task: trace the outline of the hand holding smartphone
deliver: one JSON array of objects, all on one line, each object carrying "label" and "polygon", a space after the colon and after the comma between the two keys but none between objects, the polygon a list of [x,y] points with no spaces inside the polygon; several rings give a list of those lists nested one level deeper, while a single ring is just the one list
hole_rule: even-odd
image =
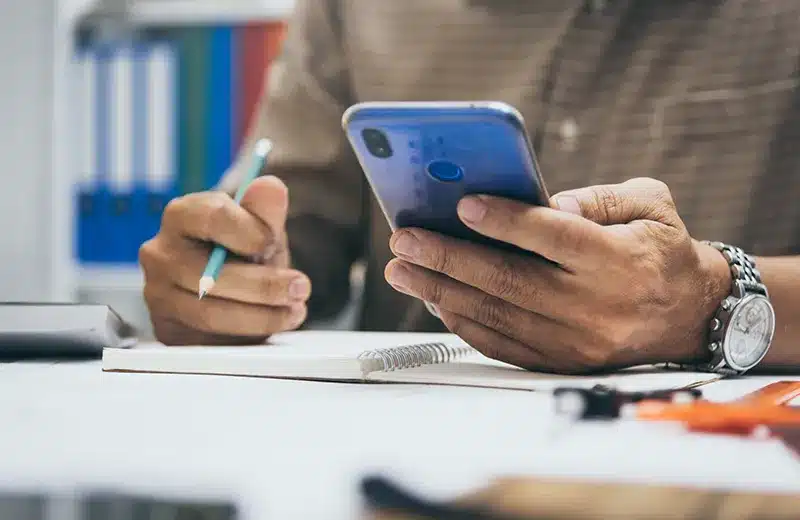
[{"label": "hand holding smartphone", "polygon": [[499,102],[373,102],[353,105],[343,115],[342,126],[392,230],[405,227],[416,227],[475,242],[518,251],[516,247],[480,235],[463,224],[457,216],[457,203],[466,195],[483,194],[518,200],[534,205],[548,206],[549,199],[522,116],[512,106]]}]

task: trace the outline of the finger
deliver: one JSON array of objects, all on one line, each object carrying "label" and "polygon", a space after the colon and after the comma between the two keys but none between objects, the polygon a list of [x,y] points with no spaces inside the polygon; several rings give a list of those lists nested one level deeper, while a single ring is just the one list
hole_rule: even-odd
[{"label": "finger", "polygon": [[447,311],[441,310],[441,319],[450,331],[462,338],[465,342],[489,358],[504,362],[527,370],[543,372],[548,371],[548,363],[540,354],[521,343],[466,317]]},{"label": "finger", "polygon": [[287,186],[277,177],[271,175],[258,178],[250,184],[241,201],[241,206],[268,226],[274,235],[282,234],[285,226],[288,210],[289,198]]},{"label": "finger", "polygon": [[604,257],[613,251],[613,243],[610,236],[602,226],[580,216],[550,208],[529,205],[521,202],[482,195],[466,197],[459,202],[458,210],[461,220],[469,227],[485,236],[515,245],[521,248],[538,254],[562,266],[569,266],[587,257],[593,260]]},{"label": "finger", "polygon": [[524,310],[514,305],[443,275],[400,260],[394,259],[386,265],[386,280],[399,291],[432,304],[441,311],[445,310],[470,319],[515,340],[522,342],[538,352],[542,359],[548,360],[562,358],[567,354],[570,346],[582,343],[584,339],[579,333],[566,325],[536,313]]},{"label": "finger", "polygon": [[260,256],[276,241],[272,231],[262,220],[239,205],[227,194],[219,192],[203,192],[189,194],[172,200],[165,209],[162,219],[161,233],[168,237],[188,238],[200,241],[222,245],[232,252],[244,257]]},{"label": "finger", "polygon": [[[231,258],[222,268],[210,294],[218,298],[260,305],[279,306],[305,302],[311,295],[311,282],[306,275],[297,270],[243,262]],[[164,241],[154,240],[144,244],[140,250],[140,263],[147,277],[153,279],[160,278],[188,291],[197,292],[199,280],[207,262],[208,248],[198,243],[183,239],[174,239],[167,245]]]},{"label": "finger", "polygon": [[222,345],[233,346],[262,344],[270,336],[266,335],[254,336],[241,336],[203,332],[189,328],[171,317],[152,315],[151,319],[155,338],[166,345],[174,346],[201,345],[205,346],[212,345],[218,346]]},{"label": "finger", "polygon": [[[419,229],[403,229],[397,231],[390,240],[390,248],[400,258],[412,263],[440,273],[525,309],[552,317],[561,314],[570,304],[563,299],[572,295],[567,279],[571,275],[559,267],[540,259],[507,252]],[[537,281],[532,285],[531,280]]]},{"label": "finger", "polygon": [[669,188],[663,182],[649,178],[635,178],[620,184],[594,186],[562,192],[551,197],[553,206],[569,213],[580,215],[600,225],[624,224],[637,220],[651,220],[672,226],[681,225]]},{"label": "finger", "polygon": [[300,326],[306,318],[307,310],[305,304],[300,303],[292,306],[265,306],[226,300],[210,296],[199,300],[195,292],[188,291],[163,283],[145,282],[144,293],[148,306],[157,315],[168,316],[187,327],[203,333],[249,337],[267,336],[280,332],[294,329]]}]

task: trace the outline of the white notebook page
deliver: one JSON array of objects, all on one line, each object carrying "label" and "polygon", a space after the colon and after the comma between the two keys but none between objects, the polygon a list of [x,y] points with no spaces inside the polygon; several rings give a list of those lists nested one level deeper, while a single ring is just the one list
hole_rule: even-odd
[{"label": "white notebook page", "polygon": [[364,352],[425,343],[440,342],[452,347],[465,347],[465,342],[450,334],[395,333],[328,331],[303,331],[276,335],[267,345],[226,347],[204,346],[167,347],[157,343],[143,344],[128,350],[108,349],[104,352],[103,369],[121,371],[181,373],[350,381],[433,384],[530,390],[550,390],[557,386],[571,386],[590,387],[600,383],[631,391],[683,387],[702,381],[715,380],[717,375],[641,368],[603,376],[578,377],[530,372],[486,357],[477,352],[455,361],[389,371],[365,371],[366,364],[357,358]]}]

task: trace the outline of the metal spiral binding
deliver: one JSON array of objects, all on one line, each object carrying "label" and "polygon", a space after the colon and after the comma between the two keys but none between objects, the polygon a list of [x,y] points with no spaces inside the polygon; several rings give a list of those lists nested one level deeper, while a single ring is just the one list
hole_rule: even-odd
[{"label": "metal spiral binding", "polygon": [[364,352],[358,356],[358,360],[371,360],[377,363],[380,371],[393,371],[425,365],[445,363],[458,359],[474,352],[473,348],[462,346],[452,346],[438,342],[408,345],[383,349],[377,349]]}]

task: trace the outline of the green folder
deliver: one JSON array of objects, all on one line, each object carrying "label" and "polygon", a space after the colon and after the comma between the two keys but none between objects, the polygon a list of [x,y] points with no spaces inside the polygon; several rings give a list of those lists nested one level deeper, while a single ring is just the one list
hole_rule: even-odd
[{"label": "green folder", "polygon": [[206,140],[208,119],[206,98],[209,90],[209,64],[212,28],[203,27],[184,27],[175,29],[174,33],[180,56],[179,89],[179,174],[179,190],[183,194],[206,190],[207,166]]}]

